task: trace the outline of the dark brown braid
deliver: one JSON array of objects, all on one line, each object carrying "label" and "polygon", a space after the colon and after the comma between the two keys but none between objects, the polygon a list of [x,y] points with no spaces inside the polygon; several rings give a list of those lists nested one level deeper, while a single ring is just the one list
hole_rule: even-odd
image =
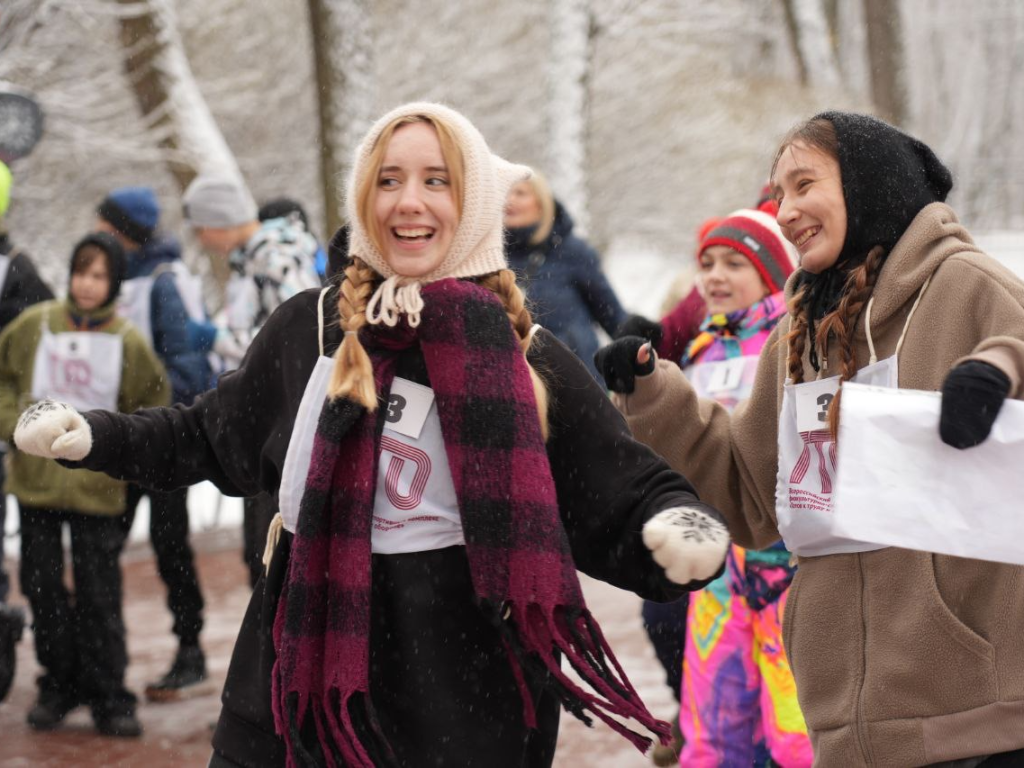
[{"label": "dark brown braid", "polygon": [[807,311],[804,301],[806,293],[806,287],[801,287],[790,300],[788,307],[790,315],[790,331],[786,335],[784,339],[788,347],[787,369],[790,381],[794,384],[803,383],[804,379],[803,356],[805,352],[808,332]]},{"label": "dark brown braid", "polygon": [[[857,361],[853,346],[853,339],[860,316],[871,295],[884,262],[885,251],[879,246],[871,250],[863,263],[852,269],[847,277],[842,296],[836,309],[822,318],[816,330],[814,343],[819,350],[827,350],[830,340],[834,340],[840,351],[840,384],[852,379],[857,372]],[[803,289],[790,301],[791,330],[786,339],[789,344],[788,370],[790,379],[794,384],[803,382],[803,359],[807,338],[807,309],[803,302]],[[834,440],[838,435],[840,403],[842,391],[841,386],[828,409],[828,428]]]}]

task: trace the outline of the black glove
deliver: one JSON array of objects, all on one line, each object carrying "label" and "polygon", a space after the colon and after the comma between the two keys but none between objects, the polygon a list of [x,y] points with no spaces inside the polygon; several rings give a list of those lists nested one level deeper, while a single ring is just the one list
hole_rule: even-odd
[{"label": "black glove", "polygon": [[660,346],[663,336],[663,329],[660,323],[651,321],[640,315],[629,315],[615,332],[614,339],[620,339],[629,336],[637,336],[651,341],[654,347]]},{"label": "black glove", "polygon": [[644,376],[653,372],[655,365],[655,356],[652,350],[648,362],[642,365],[637,363],[637,354],[641,347],[650,343],[647,339],[636,336],[626,336],[615,341],[596,352],[594,356],[594,363],[604,378],[608,389],[615,392],[628,394],[634,392],[636,376]]},{"label": "black glove", "polygon": [[960,450],[978,445],[988,437],[1002,405],[1010,390],[1010,381],[1004,372],[990,364],[979,361],[967,361],[952,369],[943,383],[939,428],[941,439],[947,444]]}]

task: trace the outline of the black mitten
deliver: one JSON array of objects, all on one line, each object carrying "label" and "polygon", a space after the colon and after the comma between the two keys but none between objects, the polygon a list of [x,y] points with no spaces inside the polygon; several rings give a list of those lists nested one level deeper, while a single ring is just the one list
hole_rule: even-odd
[{"label": "black mitten", "polygon": [[649,375],[655,368],[655,356],[652,350],[649,361],[642,365],[637,363],[637,354],[641,347],[649,343],[647,339],[636,336],[626,336],[615,341],[596,352],[594,358],[595,365],[604,378],[608,388],[615,392],[628,394],[634,392],[636,376]]},{"label": "black mitten", "polygon": [[952,369],[943,383],[939,429],[941,438],[948,445],[960,449],[976,446],[987,438],[1010,389],[1010,381],[1004,372],[990,364],[980,361],[967,361]]},{"label": "black mitten", "polygon": [[663,329],[660,323],[651,321],[641,315],[629,315],[615,332],[614,339],[620,339],[629,336],[637,336],[651,341],[654,347],[659,347],[663,337]]}]

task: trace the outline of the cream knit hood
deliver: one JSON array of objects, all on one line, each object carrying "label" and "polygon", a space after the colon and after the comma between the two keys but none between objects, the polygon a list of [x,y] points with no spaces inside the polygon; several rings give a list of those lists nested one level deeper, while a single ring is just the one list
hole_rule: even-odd
[{"label": "cream knit hood", "polygon": [[[414,102],[399,107],[382,116],[371,128],[357,150],[347,189],[346,212],[351,229],[349,256],[359,258],[386,279],[367,305],[368,322],[395,325],[401,312],[408,313],[410,325],[417,326],[422,303],[419,293],[420,285],[451,277],[462,278],[483,275],[507,268],[503,238],[503,213],[507,195],[513,184],[530,176],[532,172],[528,167],[510,163],[491,153],[482,135],[465,116],[443,105],[425,102]],[[436,119],[450,127],[462,152],[465,175],[461,217],[449,251],[437,269],[416,279],[398,276],[388,265],[380,252],[372,243],[357,210],[357,189],[368,169],[370,155],[384,128],[397,119],[416,115]]]}]

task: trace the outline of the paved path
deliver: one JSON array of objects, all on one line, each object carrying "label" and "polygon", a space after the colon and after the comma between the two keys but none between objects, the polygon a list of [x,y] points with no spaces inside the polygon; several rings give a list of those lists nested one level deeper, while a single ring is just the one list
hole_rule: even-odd
[{"label": "paved path", "polygon": [[[72,713],[62,728],[47,734],[34,733],[25,723],[25,714],[34,702],[37,667],[29,631],[19,646],[17,675],[12,692],[0,708],[0,768],[55,768],[105,766],[164,768],[206,765],[212,726],[219,713],[219,695],[237,630],[249,598],[246,575],[240,559],[240,533],[236,530],[219,530],[194,535],[200,578],[207,603],[207,621],[202,640],[218,693],[175,704],[140,704],[139,715],[146,733],[140,740],[102,738],[96,734],[86,708]],[[137,692],[166,671],[176,649],[162,589],[148,545],[133,545],[125,554],[125,609],[130,659],[128,687]],[[585,578],[584,587],[588,601],[631,678],[654,713],[666,719],[676,711],[670,693],[640,627],[638,598]],[[564,712],[555,767],[642,768],[651,764],[628,743],[600,723],[591,730]],[[8,570],[16,576],[16,562],[7,562]],[[24,603],[17,591],[11,602]]]}]

